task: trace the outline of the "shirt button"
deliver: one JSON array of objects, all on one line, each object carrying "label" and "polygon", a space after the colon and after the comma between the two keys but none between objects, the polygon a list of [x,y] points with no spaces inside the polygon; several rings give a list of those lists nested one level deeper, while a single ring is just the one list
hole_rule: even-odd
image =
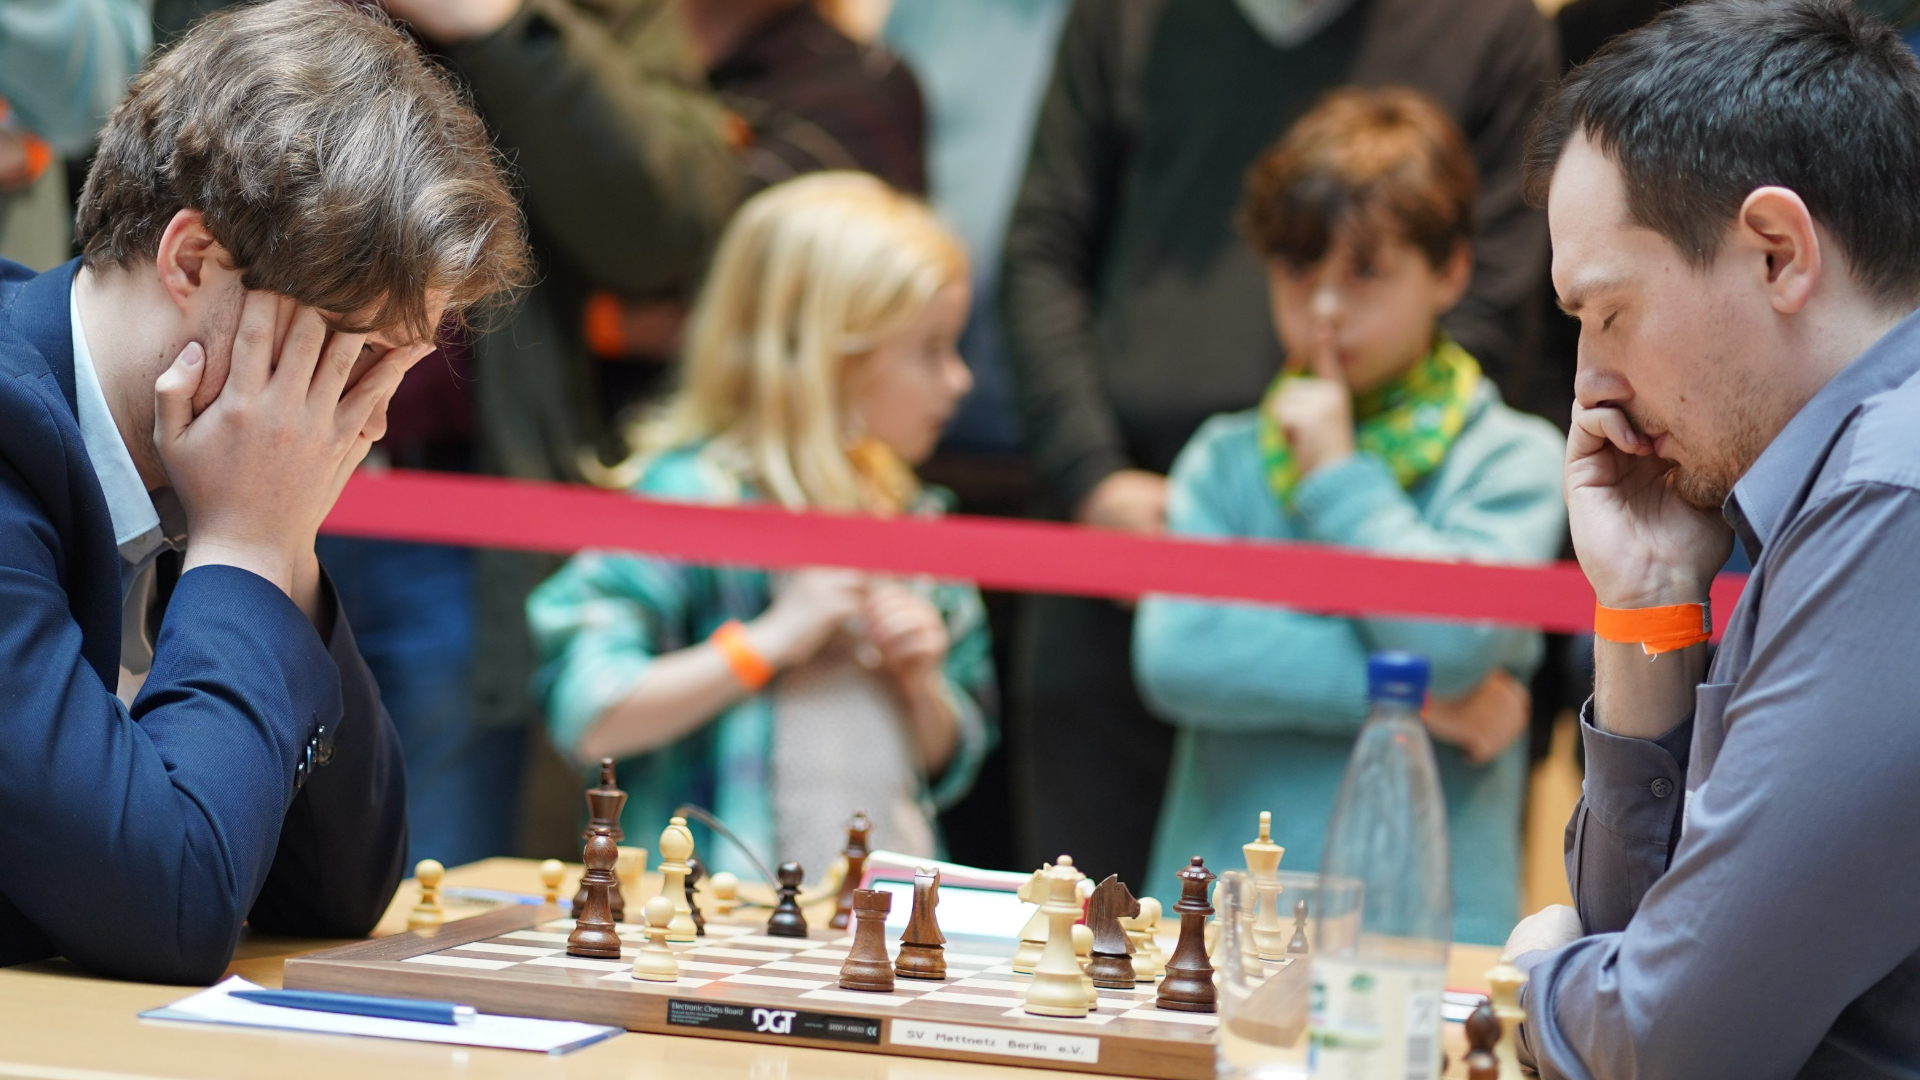
[{"label": "shirt button", "polygon": [[1665,777],[1654,779],[1649,787],[1654,797],[1664,799],[1673,793],[1673,783]]}]

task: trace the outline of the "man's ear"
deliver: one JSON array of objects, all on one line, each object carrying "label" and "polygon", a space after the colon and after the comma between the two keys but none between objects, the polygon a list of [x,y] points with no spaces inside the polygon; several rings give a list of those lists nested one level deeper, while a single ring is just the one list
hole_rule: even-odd
[{"label": "man's ear", "polygon": [[1798,194],[1784,187],[1770,186],[1756,189],[1748,195],[1737,214],[1729,246],[1735,250],[1720,257],[1740,251],[1747,254],[1774,309],[1781,314],[1795,314],[1809,301],[1820,279],[1823,267],[1823,255],[1812,215]]},{"label": "man's ear", "polygon": [[158,242],[155,260],[159,281],[169,297],[182,312],[195,320],[221,292],[233,275],[230,256],[206,227],[200,211],[182,208],[170,219]]}]

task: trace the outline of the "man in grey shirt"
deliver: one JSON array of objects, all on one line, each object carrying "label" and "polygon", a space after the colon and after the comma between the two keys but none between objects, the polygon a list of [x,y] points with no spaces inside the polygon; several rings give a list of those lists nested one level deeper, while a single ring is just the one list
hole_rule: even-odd
[{"label": "man in grey shirt", "polygon": [[1583,326],[1565,482],[1574,546],[1603,607],[1629,610],[1700,603],[1736,537],[1756,566],[1709,671],[1705,643],[1662,651],[1630,631],[1596,643],[1597,690],[1582,719],[1588,769],[1583,799],[1567,832],[1567,862],[1578,914],[1551,909],[1520,924],[1508,946],[1529,976],[1521,1051],[1549,1078],[1913,1077],[1920,1074],[1920,599],[1920,265],[1920,66],[1890,29],[1836,0],[1699,0],[1618,41],[1570,77],[1544,114],[1530,151],[1531,186],[1547,192],[1557,293]]}]

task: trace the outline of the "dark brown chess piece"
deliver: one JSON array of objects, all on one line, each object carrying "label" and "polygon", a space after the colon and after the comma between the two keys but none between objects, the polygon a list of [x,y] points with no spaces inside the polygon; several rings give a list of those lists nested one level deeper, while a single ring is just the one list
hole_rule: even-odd
[{"label": "dark brown chess piece", "polygon": [[1165,974],[1157,993],[1156,1007],[1178,1011],[1211,1012],[1216,1011],[1216,995],[1213,983],[1213,968],[1206,951],[1204,925],[1214,909],[1208,901],[1208,888],[1217,876],[1205,868],[1202,857],[1193,856],[1188,867],[1176,875],[1181,883],[1181,897],[1170,910],[1180,915],[1181,925],[1176,949],[1167,962]]},{"label": "dark brown chess piece", "polygon": [[[590,840],[596,828],[607,828],[616,846],[625,838],[619,822],[628,795],[616,785],[613,758],[601,758],[598,786],[587,789],[585,796],[589,812],[589,821],[582,835],[583,841]],[[617,923],[624,919],[624,895],[616,875],[610,894],[610,914]],[[584,879],[574,898],[572,910],[577,918],[585,903],[586,892]]]},{"label": "dark brown chess piece", "polygon": [[1309,953],[1309,948],[1306,930],[1306,922],[1308,914],[1307,900],[1301,899],[1294,903],[1294,931],[1286,950],[1288,954],[1303,955]]},{"label": "dark brown chess piece", "polygon": [[883,890],[857,889],[852,897],[852,908],[855,920],[854,939],[841,971],[839,984],[842,989],[872,992],[891,992],[894,988],[894,968],[887,951],[884,924],[891,907],[891,894]]},{"label": "dark brown chess piece", "polygon": [[799,863],[789,861],[781,864],[776,874],[779,886],[777,903],[767,925],[766,933],[771,936],[804,938],[808,936],[806,920],[797,902],[797,894],[803,879],[803,871]]},{"label": "dark brown chess piece", "polygon": [[869,853],[868,842],[872,826],[864,811],[857,811],[848,823],[848,841],[843,853],[846,861],[846,870],[836,902],[836,910],[829,923],[830,928],[841,929],[848,927],[853,893],[861,887],[865,861]]},{"label": "dark brown chess piece", "polygon": [[1501,1023],[1489,1000],[1483,999],[1483,1003],[1470,1014],[1464,1025],[1469,1048],[1465,1061],[1468,1080],[1499,1080],[1500,1066],[1494,1049],[1502,1034]]},{"label": "dark brown chess piece", "polygon": [[705,874],[704,864],[696,857],[690,856],[687,860],[689,869],[684,882],[684,896],[690,911],[690,916],[696,927],[696,936],[706,936],[704,915],[696,899],[696,888],[699,881]]},{"label": "dark brown chess piece", "polygon": [[1115,875],[1110,875],[1095,888],[1088,902],[1085,923],[1094,936],[1086,971],[1096,987],[1132,990],[1136,983],[1131,943],[1118,919],[1139,917],[1141,904]]},{"label": "dark brown chess piece", "polygon": [[902,934],[894,971],[901,977],[932,980],[944,979],[946,975],[944,952],[945,938],[937,923],[939,869],[919,869],[914,876],[914,896],[909,923]]},{"label": "dark brown chess piece", "polygon": [[609,829],[602,827],[594,830],[584,847],[583,860],[586,867],[582,887],[585,897],[576,907],[575,924],[567,943],[567,954],[574,957],[605,959],[620,959],[621,949],[610,907],[610,892],[618,883],[613,871],[618,859],[618,850]]}]

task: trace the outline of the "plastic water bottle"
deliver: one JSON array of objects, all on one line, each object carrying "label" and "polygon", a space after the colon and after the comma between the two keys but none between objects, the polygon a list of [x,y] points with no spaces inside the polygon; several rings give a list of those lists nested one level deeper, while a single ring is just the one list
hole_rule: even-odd
[{"label": "plastic water bottle", "polygon": [[1309,1025],[1311,1074],[1329,1080],[1438,1080],[1441,1075],[1441,1001],[1452,922],[1449,854],[1444,804],[1432,749],[1421,716],[1430,671],[1424,658],[1404,653],[1378,653],[1369,658],[1370,714],[1359,735],[1343,779],[1325,844],[1315,916]]}]

